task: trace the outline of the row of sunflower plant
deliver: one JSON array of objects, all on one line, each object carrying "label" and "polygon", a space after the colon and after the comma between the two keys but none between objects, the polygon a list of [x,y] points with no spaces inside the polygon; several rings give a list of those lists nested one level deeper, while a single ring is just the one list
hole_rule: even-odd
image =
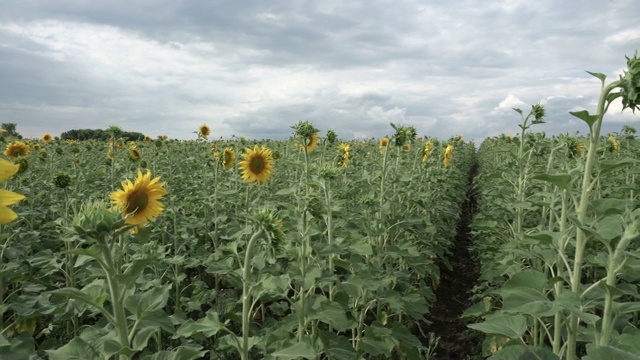
[{"label": "row of sunflower plant", "polygon": [[483,321],[468,326],[487,334],[484,350],[493,359],[518,359],[524,357],[540,359],[630,359],[640,357],[639,341],[640,293],[637,286],[640,270],[637,241],[640,236],[640,211],[638,207],[638,158],[640,147],[633,128],[625,125],[619,133],[602,136],[601,129],[608,108],[615,101],[622,101],[623,109],[637,110],[640,90],[640,58],[627,58],[627,68],[619,79],[608,83],[604,74],[589,73],[603,82],[596,114],[580,111],[570,113],[585,122],[589,132],[587,136],[562,135],[549,138],[529,130],[544,121],[545,109],[540,105],[534,105],[528,114],[514,108],[521,116],[520,137],[505,136],[485,140],[480,147],[478,157],[481,171],[476,184],[480,193],[480,207],[473,224],[476,251],[482,264],[482,274],[476,290],[479,302],[466,312],[466,316]]},{"label": "row of sunflower plant", "polygon": [[2,195],[0,286],[0,353],[19,359],[51,358],[118,359],[294,359],[425,358],[430,350],[422,343],[430,329],[425,320],[439,280],[438,262],[444,262],[454,238],[460,206],[467,192],[469,170],[474,160],[475,146],[459,137],[443,142],[433,139],[419,139],[414,128],[392,125],[393,134],[380,140],[341,142],[330,129],[323,138],[311,122],[299,122],[288,141],[209,140],[212,130],[205,124],[197,131],[198,140],[180,141],[161,138],[128,143],[118,139],[114,128],[110,141],[65,141],[46,135],[40,140],[4,139],[8,161],[3,162],[0,173],[7,189]]}]

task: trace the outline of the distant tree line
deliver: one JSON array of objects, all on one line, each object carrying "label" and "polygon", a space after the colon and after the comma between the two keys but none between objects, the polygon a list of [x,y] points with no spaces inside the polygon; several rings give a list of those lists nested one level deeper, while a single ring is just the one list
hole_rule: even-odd
[{"label": "distant tree line", "polygon": [[[88,140],[92,139],[99,140],[107,140],[115,133],[111,130],[95,129],[72,129],[61,134],[61,139],[66,140]],[[145,138],[144,134],[137,132],[119,131],[116,133],[116,137],[125,139],[127,141],[141,141]]]}]

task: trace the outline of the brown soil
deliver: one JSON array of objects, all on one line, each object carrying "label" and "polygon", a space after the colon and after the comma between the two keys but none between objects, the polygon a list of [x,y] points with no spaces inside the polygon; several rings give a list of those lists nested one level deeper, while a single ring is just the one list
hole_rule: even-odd
[{"label": "brown soil", "polygon": [[432,305],[427,319],[432,322],[427,331],[435,333],[440,339],[433,358],[439,360],[452,360],[475,359],[481,358],[481,349],[480,344],[482,340],[479,334],[466,327],[466,323],[461,318],[461,314],[472,305],[470,298],[470,290],[476,285],[479,274],[479,265],[470,249],[473,241],[469,226],[472,220],[476,207],[475,193],[471,184],[477,172],[477,165],[471,169],[469,176],[470,189],[465,202],[461,208],[461,217],[457,227],[457,233],[454,244],[449,257],[450,268],[443,262],[439,265],[441,273],[441,281],[435,292],[438,300]]}]

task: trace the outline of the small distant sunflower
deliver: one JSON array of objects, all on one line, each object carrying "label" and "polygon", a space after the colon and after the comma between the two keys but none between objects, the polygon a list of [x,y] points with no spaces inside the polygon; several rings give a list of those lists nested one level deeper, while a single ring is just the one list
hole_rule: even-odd
[{"label": "small distant sunflower", "polygon": [[15,141],[17,142],[10,143],[7,147],[4,153],[7,157],[14,159],[21,156],[27,156],[29,153],[29,147],[24,143],[20,141]]},{"label": "small distant sunflower", "polygon": [[41,140],[48,144],[49,143],[52,141],[52,137],[50,133],[46,133],[42,136]]},{"label": "small distant sunflower", "polygon": [[148,169],[144,176],[139,169],[134,184],[128,179],[121,183],[122,189],[111,193],[110,196],[115,208],[122,213],[122,217],[126,217],[125,223],[133,225],[142,225],[154,219],[162,213],[164,209],[164,205],[159,201],[164,195],[168,194],[164,187],[165,183],[159,183],[160,177],[151,179],[151,173]]},{"label": "small distant sunflower", "polygon": [[255,145],[253,150],[249,148],[245,148],[245,153],[241,156],[245,159],[239,162],[239,166],[243,171],[242,179],[248,182],[257,182],[262,184],[267,182],[274,172],[273,165],[272,151],[263,146],[261,147]]},{"label": "small distant sunflower", "polygon": [[125,142],[123,141],[119,141],[117,145],[118,148],[120,149],[124,149],[125,147]]},{"label": "small distant sunflower", "polygon": [[40,145],[36,143],[37,144],[33,144],[32,147],[32,149],[35,151],[39,151],[40,149]]},{"label": "small distant sunflower", "polygon": [[389,139],[387,137],[383,137],[380,141],[379,145],[381,148],[386,147],[387,147],[389,143]]},{"label": "small distant sunflower", "polygon": [[133,147],[129,149],[129,156],[132,161],[136,161],[140,159],[142,156],[141,152],[135,147]]},{"label": "small distant sunflower", "polygon": [[613,135],[609,135],[609,141],[610,143],[608,149],[610,153],[614,155],[617,154],[617,153],[619,149],[619,144]]},{"label": "small distant sunflower", "polygon": [[348,164],[350,160],[350,145],[346,143],[341,143],[339,146],[339,152],[342,151],[342,155],[340,159],[338,159],[338,164],[344,168],[348,167]]},{"label": "small distant sunflower", "polygon": [[207,139],[208,139],[208,137],[211,133],[211,132],[210,128],[205,124],[202,124],[199,129],[199,134],[202,138]]},{"label": "small distant sunflower", "polygon": [[168,136],[167,135],[163,135],[162,134],[161,139],[165,141],[168,140]]},{"label": "small distant sunflower", "polygon": [[432,151],[433,145],[432,141],[431,140],[427,142],[426,141],[423,151],[423,155],[422,162],[427,162],[430,155]]},{"label": "small distant sunflower", "polygon": [[233,167],[235,162],[236,154],[233,148],[228,147],[224,149],[222,159],[222,164],[224,170],[229,169]]},{"label": "small distant sunflower", "polygon": [[145,136],[144,139],[144,141],[148,143],[152,141],[152,138],[149,136]]},{"label": "small distant sunflower", "polygon": [[448,168],[450,164],[451,160],[452,152],[452,146],[449,144],[448,144],[444,154],[444,158],[443,163],[445,168]]},{"label": "small distant sunflower", "polygon": [[306,148],[307,152],[310,152],[314,150],[318,144],[319,136],[316,132],[309,137],[308,136],[307,141]]},{"label": "small distant sunflower", "polygon": [[403,143],[403,148],[405,151],[409,151],[411,149],[411,145],[409,143],[405,143],[404,145]]}]

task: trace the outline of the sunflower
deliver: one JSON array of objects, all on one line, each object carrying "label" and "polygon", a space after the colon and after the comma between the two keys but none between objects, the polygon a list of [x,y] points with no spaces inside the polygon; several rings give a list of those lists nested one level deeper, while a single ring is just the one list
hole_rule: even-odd
[{"label": "sunflower", "polygon": [[164,209],[163,203],[157,201],[168,193],[164,188],[165,183],[158,183],[161,177],[151,178],[151,173],[148,169],[145,175],[139,170],[134,184],[128,179],[121,183],[122,189],[111,193],[110,197],[116,209],[121,212],[127,224],[138,225],[144,224],[160,215]]},{"label": "sunflower", "polygon": [[243,169],[242,179],[248,182],[266,183],[272,175],[274,162],[272,156],[272,151],[263,146],[261,147],[255,145],[253,150],[249,148],[245,148],[245,153],[241,156],[245,159],[239,162],[239,166]]},{"label": "sunflower", "polygon": [[148,143],[152,141],[152,138],[149,136],[145,136],[144,139],[144,141]]},{"label": "sunflower", "polygon": [[142,156],[141,152],[135,147],[133,147],[129,149],[129,154],[130,158],[132,161],[136,161],[140,159]]},{"label": "sunflower", "polygon": [[222,165],[225,170],[233,167],[235,162],[236,155],[234,149],[229,147],[228,147],[224,149],[222,159]]},{"label": "sunflower", "polygon": [[342,157],[338,160],[338,164],[344,168],[348,167],[348,164],[350,160],[350,145],[346,143],[342,143],[338,146],[339,148],[338,152],[342,151]]},{"label": "sunflower", "polygon": [[110,147],[107,152],[107,158],[109,159],[113,159],[113,155],[112,150]]},{"label": "sunflower", "polygon": [[403,148],[405,151],[409,151],[411,149],[411,145],[409,143],[405,143],[404,145],[403,143]]},{"label": "sunflower", "polygon": [[431,140],[427,142],[426,141],[423,151],[423,156],[422,160],[423,162],[427,162],[430,155],[432,151],[433,145],[432,141]]},{"label": "sunflower", "polygon": [[610,153],[614,155],[618,152],[619,146],[619,144],[613,135],[609,135],[609,141],[610,143],[608,149]]},{"label": "sunflower", "polygon": [[36,143],[37,144],[33,144],[32,147],[32,149],[35,151],[39,151],[40,149],[40,145]]},{"label": "sunflower", "polygon": [[169,139],[170,138],[166,135],[162,135],[161,138],[161,139],[165,141]]},{"label": "sunflower", "polygon": [[10,143],[7,147],[4,153],[4,155],[8,156],[10,158],[16,158],[22,156],[27,156],[29,153],[29,147],[24,143],[20,141],[15,141],[17,142]]},{"label": "sunflower", "polygon": [[41,139],[46,143],[50,143],[52,141],[52,137],[50,133],[45,133],[42,137]]},{"label": "sunflower", "polygon": [[119,141],[117,145],[117,146],[119,149],[123,149],[127,146],[125,146],[125,142],[123,141]]},{"label": "sunflower", "polygon": [[380,141],[379,145],[381,148],[386,147],[387,147],[389,143],[389,139],[387,137],[383,137]]},{"label": "sunflower", "polygon": [[318,143],[319,137],[317,133],[315,133],[306,139],[307,140],[306,147],[307,152],[309,152],[313,151],[316,147]]},{"label": "sunflower", "polygon": [[210,128],[205,124],[202,124],[199,129],[199,134],[202,138],[207,139],[208,139],[208,137],[211,133],[211,132]]},{"label": "sunflower", "polygon": [[[0,190],[0,224],[6,224],[16,219],[17,217],[16,213],[8,207],[25,198],[26,196],[6,190]],[[20,170],[20,166],[4,159],[0,159],[0,181],[6,181]]]},{"label": "sunflower", "polygon": [[448,168],[450,164],[451,160],[452,150],[452,146],[449,144],[448,144],[444,154],[444,158],[443,163],[446,169],[447,168]]}]

